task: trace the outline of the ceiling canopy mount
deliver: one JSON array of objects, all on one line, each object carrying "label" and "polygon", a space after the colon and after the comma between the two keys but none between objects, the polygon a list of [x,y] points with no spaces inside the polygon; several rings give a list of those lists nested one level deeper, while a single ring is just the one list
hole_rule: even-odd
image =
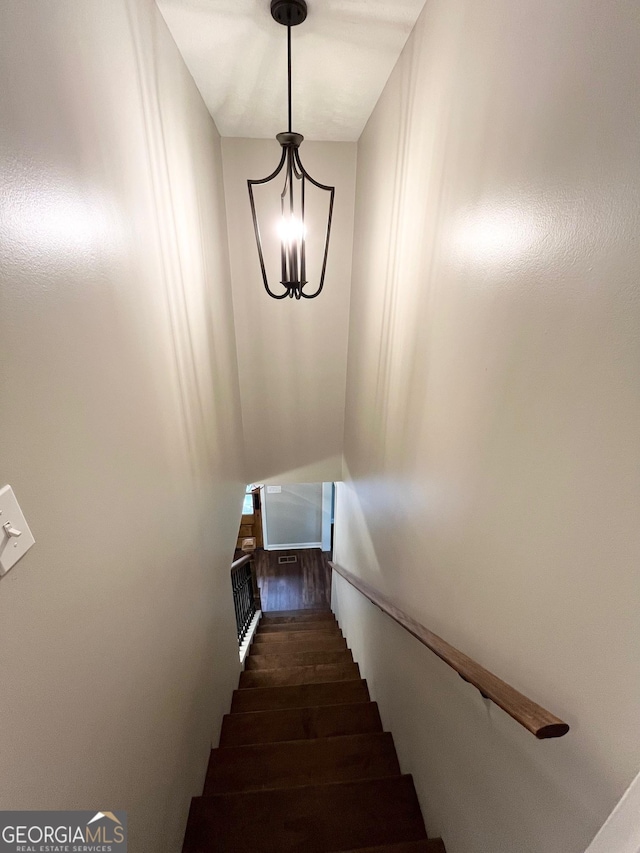
[{"label": "ceiling canopy mount", "polygon": [[271,14],[275,21],[285,26],[295,26],[304,22],[307,16],[307,5],[306,0],[271,0]]}]

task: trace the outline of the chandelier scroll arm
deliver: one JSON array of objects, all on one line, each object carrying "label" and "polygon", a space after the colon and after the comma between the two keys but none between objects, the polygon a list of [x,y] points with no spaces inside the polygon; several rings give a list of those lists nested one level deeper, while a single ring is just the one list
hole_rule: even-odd
[{"label": "chandelier scroll arm", "polygon": [[269,296],[276,299],[283,299],[289,294],[287,289],[280,295],[274,293],[269,287],[262,248],[262,242],[253,193],[253,186],[267,183],[275,179],[282,170],[287,154],[286,149],[283,148],[281,159],[279,165],[270,175],[263,179],[247,180],[253,224],[264,286]]},{"label": "chandelier scroll arm", "polygon": [[308,294],[302,291],[301,296],[307,299],[312,299],[319,295],[323,288],[326,270],[332,221],[335,192],[335,187],[323,184],[317,181],[307,172],[302,163],[297,148],[294,155],[298,167],[304,179],[309,181],[318,188],[330,194],[326,233],[325,238],[322,268],[318,287],[315,292]]}]

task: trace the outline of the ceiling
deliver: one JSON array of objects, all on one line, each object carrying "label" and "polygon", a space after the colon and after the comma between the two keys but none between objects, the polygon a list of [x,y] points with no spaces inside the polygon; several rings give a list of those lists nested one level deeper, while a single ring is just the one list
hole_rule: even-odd
[{"label": "ceiling", "polygon": [[[293,129],[304,134],[306,139],[333,141],[353,141],[358,140],[426,0],[309,0],[309,13],[306,22],[293,30]],[[269,0],[156,0],[222,136],[253,137],[271,137],[286,129],[286,30],[271,18]]]}]

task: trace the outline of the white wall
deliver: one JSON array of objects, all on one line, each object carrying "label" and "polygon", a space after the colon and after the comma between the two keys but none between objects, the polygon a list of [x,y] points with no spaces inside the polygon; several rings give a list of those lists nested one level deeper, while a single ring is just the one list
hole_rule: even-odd
[{"label": "white wall", "polygon": [[[244,434],[247,459],[246,482],[305,483],[341,479],[342,460],[355,175],[355,143],[304,142],[300,150],[303,163],[314,179],[336,186],[334,215],[325,283],[321,296],[312,300],[273,300],[265,291],[260,270],[247,191],[247,180],[265,177],[276,168],[282,150],[275,140],[224,138],[222,142]],[[275,199],[279,201],[280,181],[271,184]],[[265,237],[265,245],[277,246],[277,240],[270,242]],[[274,212],[274,231],[278,219]]]},{"label": "white wall", "polygon": [[0,583],[0,807],[4,809],[127,809],[132,851],[180,851],[190,797],[201,792],[209,748],[237,683],[238,659],[229,574],[244,487],[238,437],[241,430],[219,136],[153,2],[135,0],[5,0],[0,13],[2,191],[0,195],[0,481],[12,483],[37,540],[35,547]]},{"label": "white wall", "polygon": [[270,491],[268,486],[264,489],[263,508],[267,532],[268,547],[306,545],[313,543],[318,548],[322,540],[323,502],[323,483],[308,483],[279,486],[280,491],[276,492]]},{"label": "white wall", "polygon": [[345,482],[338,494],[335,559],[379,588],[416,618],[570,723],[573,730],[561,741],[538,742],[476,692],[339,579],[334,582],[334,606],[398,747],[404,770],[414,773],[430,832],[443,835],[450,853],[582,853],[640,766],[639,592],[640,540],[640,396],[639,205],[640,20],[632,3],[591,1],[429,0],[359,144],[345,441]]},{"label": "white wall", "polygon": [[586,853],[640,853],[640,773],[634,780],[623,796],[610,816],[587,849]]}]

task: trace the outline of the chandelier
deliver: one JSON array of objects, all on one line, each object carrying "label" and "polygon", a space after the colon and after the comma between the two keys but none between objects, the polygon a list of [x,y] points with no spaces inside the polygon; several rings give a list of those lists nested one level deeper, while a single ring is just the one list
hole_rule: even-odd
[{"label": "chandelier", "polygon": [[[287,27],[288,95],[288,131],[277,134],[276,138],[282,148],[280,161],[276,169],[264,179],[247,181],[253,222],[263,281],[267,293],[274,299],[282,299],[286,297],[312,299],[319,295],[323,288],[327,262],[335,188],[316,181],[306,170],[301,160],[299,149],[304,137],[292,131],[292,86],[291,31],[293,27],[302,23],[307,18],[307,5],[305,0],[271,0],[271,15],[277,23]],[[280,178],[280,220],[276,230],[279,240],[280,270],[280,289],[276,292],[270,287],[265,262],[261,233],[254,195],[254,186],[264,185]],[[307,222],[305,206],[310,201],[307,192],[309,184],[329,194],[328,214],[324,239],[320,272],[315,289],[304,291],[308,284],[307,255]]]}]

